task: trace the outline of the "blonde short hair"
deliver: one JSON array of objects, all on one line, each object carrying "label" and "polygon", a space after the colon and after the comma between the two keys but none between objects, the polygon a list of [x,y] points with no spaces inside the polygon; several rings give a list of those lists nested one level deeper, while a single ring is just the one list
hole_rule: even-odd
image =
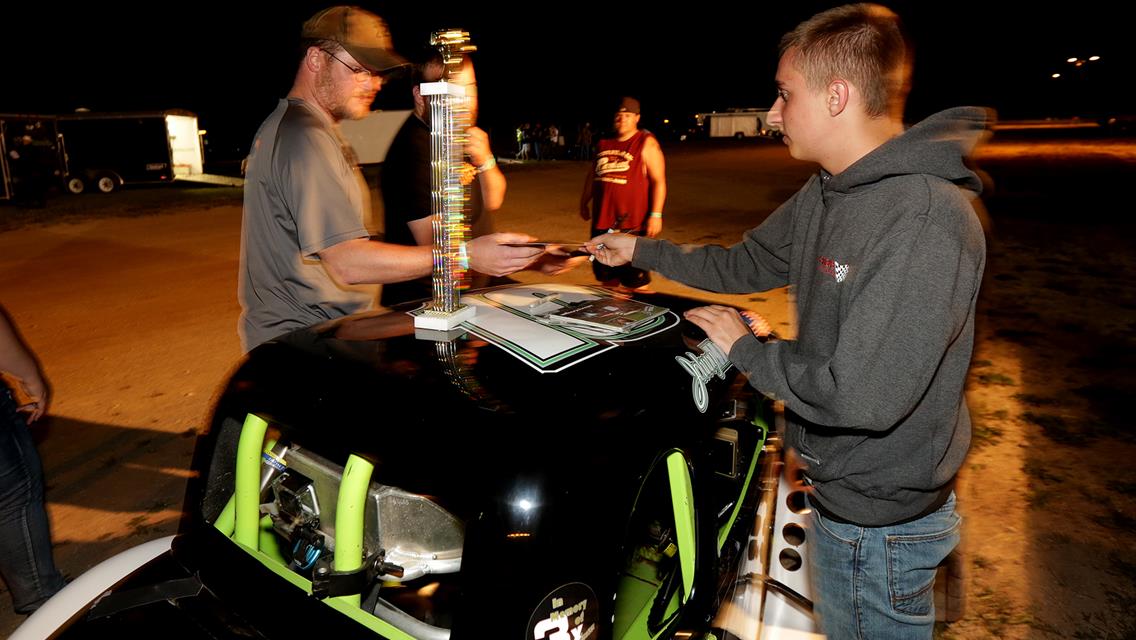
[{"label": "blonde short hair", "polygon": [[781,39],[780,48],[781,56],[792,50],[794,54],[793,65],[801,72],[810,88],[821,91],[836,78],[847,80],[859,90],[864,99],[865,112],[871,117],[890,115],[902,117],[905,100],[910,87],[912,52],[898,15],[882,5],[858,3],[838,7],[824,11],[803,22]]}]

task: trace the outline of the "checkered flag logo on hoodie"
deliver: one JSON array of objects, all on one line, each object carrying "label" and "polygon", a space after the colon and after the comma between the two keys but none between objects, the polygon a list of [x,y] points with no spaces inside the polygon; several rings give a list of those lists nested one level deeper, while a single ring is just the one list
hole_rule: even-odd
[{"label": "checkered flag logo on hoodie", "polygon": [[835,280],[839,283],[844,281],[847,276],[849,269],[849,264],[843,264],[835,263]]}]

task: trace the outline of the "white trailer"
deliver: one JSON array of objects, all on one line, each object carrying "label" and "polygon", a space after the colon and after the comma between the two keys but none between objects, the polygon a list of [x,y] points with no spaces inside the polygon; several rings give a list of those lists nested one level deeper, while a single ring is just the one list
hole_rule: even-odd
[{"label": "white trailer", "polygon": [[197,116],[185,110],[172,109],[159,111],[106,113],[82,112],[58,116],[56,120],[62,147],[65,173],[64,184],[68,191],[76,195],[92,188],[107,194],[125,184],[140,183],[168,183],[177,180],[236,186],[244,185],[241,178],[208,174],[203,171],[203,150]]},{"label": "white trailer", "polygon": [[204,173],[202,135],[196,114],[183,110],[172,109],[159,111],[101,113],[85,111],[67,114],[0,114],[0,200],[32,196],[47,191],[50,183],[57,183],[66,192],[74,194],[93,192],[109,193],[126,184],[163,183],[186,181],[233,186],[243,186],[243,178]]},{"label": "white trailer", "polygon": [[709,137],[731,137],[739,139],[750,137],[775,135],[776,127],[768,124],[768,109],[743,109],[720,112],[716,112],[696,114],[696,121],[707,133]]}]

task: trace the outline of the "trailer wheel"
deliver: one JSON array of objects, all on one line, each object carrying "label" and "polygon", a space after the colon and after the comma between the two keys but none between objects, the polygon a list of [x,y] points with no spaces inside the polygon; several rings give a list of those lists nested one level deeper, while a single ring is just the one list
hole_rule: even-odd
[{"label": "trailer wheel", "polygon": [[86,188],[86,182],[80,177],[76,176],[72,176],[67,179],[65,186],[68,192],[75,195],[82,194]]},{"label": "trailer wheel", "polygon": [[103,174],[96,178],[95,184],[99,192],[104,193],[111,193],[116,190],[119,185],[119,183],[115,176],[108,174]]}]

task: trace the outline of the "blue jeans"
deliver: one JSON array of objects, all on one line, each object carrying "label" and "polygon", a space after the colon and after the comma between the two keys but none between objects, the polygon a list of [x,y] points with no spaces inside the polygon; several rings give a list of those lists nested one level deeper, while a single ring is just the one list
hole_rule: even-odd
[{"label": "blue jeans", "polygon": [[933,587],[937,567],[960,541],[961,518],[955,511],[955,496],[953,492],[940,509],[913,522],[883,527],[865,527],[833,521],[812,509],[811,534],[808,538],[808,548],[816,609],[821,627],[829,640],[853,639],[874,640],[932,638],[934,619]]},{"label": "blue jeans", "polygon": [[44,506],[43,478],[40,460],[23,415],[17,412],[15,402],[7,388],[0,384],[0,573],[11,594],[15,611],[24,614],[30,613],[66,584],[54,563],[47,516]]}]

